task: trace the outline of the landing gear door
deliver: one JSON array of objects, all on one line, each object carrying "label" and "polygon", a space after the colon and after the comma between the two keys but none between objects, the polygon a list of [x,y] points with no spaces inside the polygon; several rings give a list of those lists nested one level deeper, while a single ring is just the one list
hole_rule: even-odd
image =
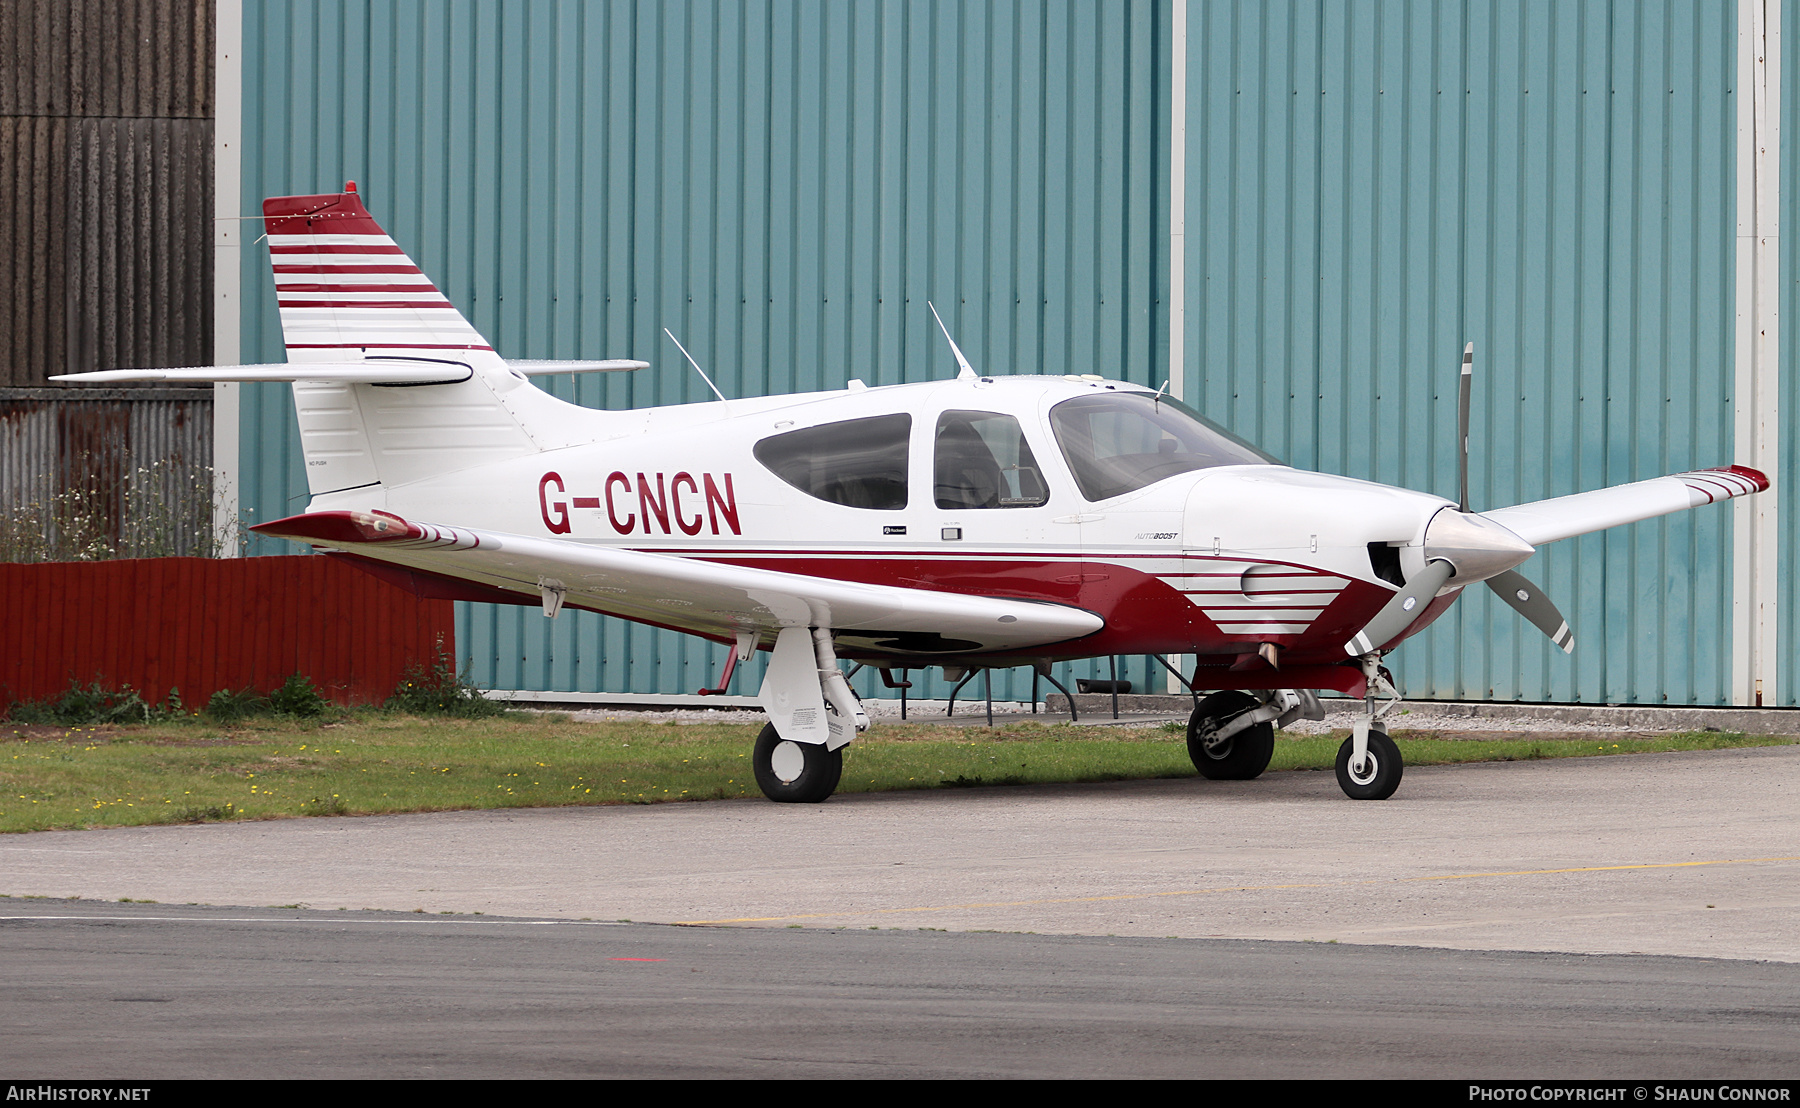
[{"label": "landing gear door", "polygon": [[799,743],[825,744],[831,737],[811,631],[805,627],[786,627],[779,632],[758,698],[780,738]]}]

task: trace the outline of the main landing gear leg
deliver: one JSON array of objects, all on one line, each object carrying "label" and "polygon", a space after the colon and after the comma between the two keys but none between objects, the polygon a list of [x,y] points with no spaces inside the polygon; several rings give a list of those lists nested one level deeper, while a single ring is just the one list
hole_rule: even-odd
[{"label": "main landing gear leg", "polygon": [[[1400,702],[1400,697],[1380,663],[1380,655],[1372,651],[1360,658],[1367,686],[1363,710],[1355,722],[1352,736],[1341,745],[1336,760],[1336,775],[1342,791],[1353,800],[1386,800],[1397,789],[1403,774],[1403,761],[1397,746],[1387,734],[1385,718]],[[1385,704],[1376,707],[1377,697],[1387,697]]]},{"label": "main landing gear leg", "polygon": [[828,628],[787,627],[780,632],[758,697],[771,722],[760,733],[753,754],[753,772],[760,789],[769,799],[780,802],[818,803],[833,794],[842,773],[842,747],[870,723],[839,667]]},{"label": "main landing gear leg", "polygon": [[1217,692],[1197,702],[1188,725],[1188,745],[1190,757],[1201,776],[1216,780],[1250,780],[1262,774],[1274,751],[1274,731],[1298,719],[1324,719],[1324,711],[1315,694],[1309,690],[1278,689],[1251,693],[1236,691]]}]

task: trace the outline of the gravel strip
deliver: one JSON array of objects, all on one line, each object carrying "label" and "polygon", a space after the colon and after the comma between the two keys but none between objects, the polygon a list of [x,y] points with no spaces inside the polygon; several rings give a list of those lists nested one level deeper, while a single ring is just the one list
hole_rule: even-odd
[{"label": "gravel strip", "polygon": [[[1426,731],[1477,738],[1502,738],[1522,734],[1569,737],[1598,734],[1647,736],[1697,730],[1692,726],[1647,726],[1640,720],[1630,722],[1580,721],[1537,714],[1527,705],[1514,712],[1497,713],[1489,709],[1480,717],[1472,717],[1465,711],[1434,710],[1430,703],[1402,703],[1386,720],[1394,731]],[[721,724],[760,724],[767,719],[761,711],[748,709],[690,709],[651,710],[616,708],[593,708],[565,712],[576,722],[622,721],[682,725]],[[1291,735],[1318,735],[1350,729],[1356,716],[1354,708],[1331,708],[1323,721],[1297,721],[1282,732]],[[993,708],[997,722],[1039,721],[1048,724],[1066,722],[1066,717],[1047,713],[1040,704],[1038,714],[1031,716],[1029,703],[995,701]],[[1081,722],[1134,729],[1159,727],[1177,717],[1163,713],[1129,713],[1115,721],[1108,715],[1082,718]],[[907,709],[908,722],[944,722],[945,701],[909,701]],[[900,708],[898,700],[868,700],[864,708],[875,722],[900,722]],[[972,724],[985,719],[985,704],[959,701],[954,722]]]}]

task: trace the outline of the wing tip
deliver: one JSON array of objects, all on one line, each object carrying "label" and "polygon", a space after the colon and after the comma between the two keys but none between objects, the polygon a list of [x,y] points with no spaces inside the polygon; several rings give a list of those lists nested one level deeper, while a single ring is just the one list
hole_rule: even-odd
[{"label": "wing tip", "polygon": [[1735,464],[1698,471],[1705,472],[1729,474],[1748,480],[1755,485],[1754,492],[1766,492],[1771,486],[1771,482],[1765,473],[1754,468]]},{"label": "wing tip", "polygon": [[311,543],[372,543],[415,537],[416,528],[399,517],[386,513],[373,514],[359,511],[332,510],[306,513],[254,525],[248,529],[254,533]]}]

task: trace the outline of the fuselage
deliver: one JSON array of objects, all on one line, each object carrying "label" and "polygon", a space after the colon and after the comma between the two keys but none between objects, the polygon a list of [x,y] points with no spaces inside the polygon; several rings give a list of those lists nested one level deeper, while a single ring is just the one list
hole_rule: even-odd
[{"label": "fuselage", "polygon": [[[568,407],[560,433],[576,445],[414,480],[314,497],[310,510],[385,510],[405,517],[855,581],[1071,604],[1102,616],[1106,628],[1092,636],[1032,652],[1051,659],[1122,653],[1191,654],[1202,665],[1254,670],[1263,643],[1279,646],[1287,667],[1344,663],[1343,646],[1417,566],[1426,525],[1450,503],[1439,497],[1287,467],[1140,386],[1087,378],[966,377],[956,380],[612,412]],[[896,666],[951,662],[935,642],[859,643],[842,642],[842,653]],[[1440,611],[1455,595],[1451,588],[1433,604]]]}]

